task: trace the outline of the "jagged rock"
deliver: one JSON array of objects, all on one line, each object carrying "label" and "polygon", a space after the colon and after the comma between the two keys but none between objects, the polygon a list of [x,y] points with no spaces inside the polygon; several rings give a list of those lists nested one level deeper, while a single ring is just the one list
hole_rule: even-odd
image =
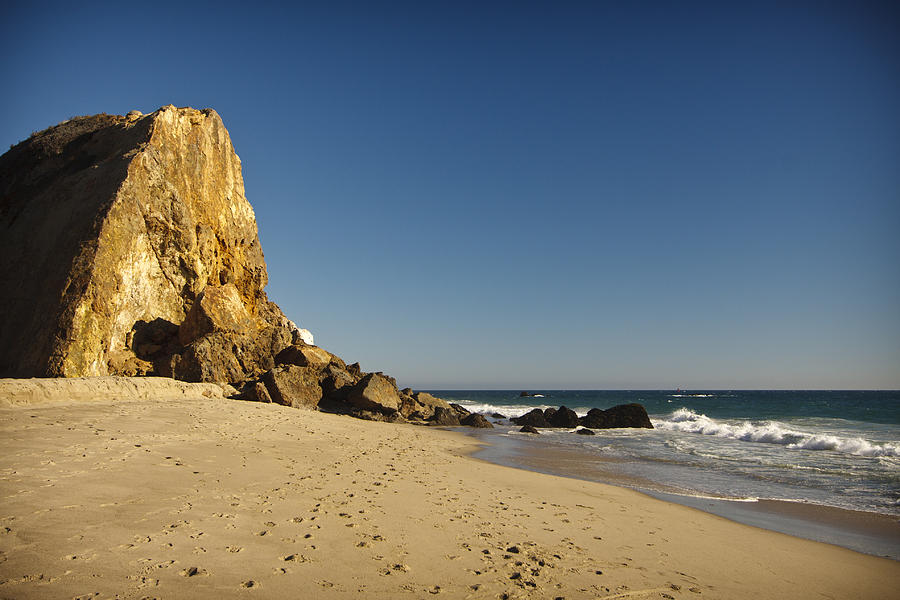
[{"label": "jagged rock", "polygon": [[459,414],[452,408],[446,408],[438,406],[435,409],[429,423],[430,425],[441,426],[460,426]]},{"label": "jagged rock", "polygon": [[491,414],[491,417],[497,419],[505,419],[508,418],[504,415],[500,413],[496,413],[496,412]]},{"label": "jagged rock", "polygon": [[540,433],[535,427],[528,425],[524,425],[519,431],[522,433],[538,434]]},{"label": "jagged rock", "polygon": [[346,366],[346,369],[350,375],[358,379],[362,378],[364,374],[361,369],[360,364],[357,362]]},{"label": "jagged rock", "polygon": [[304,344],[300,345],[294,344],[282,350],[276,355],[275,360],[276,364],[292,364],[300,366],[306,366],[318,369],[323,369],[332,362],[335,357],[330,353],[319,347]]},{"label": "jagged rock", "polygon": [[548,421],[552,427],[567,428],[573,428],[579,426],[579,419],[576,413],[572,410],[564,406],[560,406],[548,419]]},{"label": "jagged rock", "polygon": [[549,407],[543,411],[544,417],[547,421],[549,423],[556,413],[558,409],[551,407]]},{"label": "jagged rock", "polygon": [[604,429],[615,428],[654,428],[645,409],[642,405],[635,403],[619,405],[606,410],[594,408],[589,411],[586,416],[580,419],[580,424],[585,427]]},{"label": "jagged rock", "polygon": [[550,427],[549,423],[546,419],[542,410],[535,408],[524,415],[512,418],[511,421],[520,426],[545,427]]},{"label": "jagged rock", "polygon": [[370,373],[363,378],[349,390],[346,401],[351,405],[360,409],[381,411],[387,413],[400,411],[401,402],[399,392],[393,379],[380,373]]},{"label": "jagged rock", "polygon": [[425,420],[431,418],[438,407],[448,408],[452,407],[444,400],[436,397],[426,392],[413,392],[412,397],[414,401],[414,412],[418,412]]},{"label": "jagged rock", "polygon": [[315,408],[322,399],[323,393],[319,383],[319,372],[312,368],[294,365],[283,365],[270,370],[264,374],[262,379],[272,399],[279,404],[300,408]]},{"label": "jagged rock", "polygon": [[585,428],[580,428],[575,431],[575,433],[582,435],[595,435],[595,433],[593,430]]},{"label": "jagged rock", "polygon": [[472,413],[459,420],[462,425],[478,428],[491,428],[495,427],[482,415],[477,413]]},{"label": "jagged rock", "polygon": [[455,403],[450,403],[449,406],[456,414],[460,419],[464,418],[471,413],[467,409],[460,405]]},{"label": "jagged rock", "polygon": [[[0,157],[0,328],[0,376],[95,376],[146,371],[205,381],[240,381],[269,369],[272,355],[291,343],[295,327],[265,295],[267,276],[253,211],[245,196],[240,164],[220,117],[213,111],[168,106],[148,115],[77,117],[29,137]],[[160,320],[180,328],[177,342],[137,343],[142,326]],[[248,335],[237,344],[243,356],[230,361],[225,355],[231,346],[220,334],[235,332]],[[266,336],[253,351],[253,333],[273,328],[284,330],[284,334]],[[270,348],[275,338],[285,340],[283,348]]]}]

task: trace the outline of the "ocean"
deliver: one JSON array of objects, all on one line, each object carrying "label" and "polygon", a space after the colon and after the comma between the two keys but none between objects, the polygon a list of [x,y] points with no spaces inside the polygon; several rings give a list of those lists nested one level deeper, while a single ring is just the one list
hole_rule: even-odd
[{"label": "ocean", "polygon": [[[538,397],[520,397],[519,391],[434,391],[430,393],[488,416],[496,428],[475,434],[490,445],[475,456],[494,462],[557,474],[619,484],[702,508],[697,499],[716,499],[735,504],[777,501],[882,515],[896,528],[883,543],[848,541],[829,534],[805,536],[900,559],[900,539],[893,538],[900,524],[900,391],[529,391]],[[506,419],[489,417],[496,412],[510,418],[537,408],[568,406],[581,416],[594,407],[602,409],[633,402],[644,405],[655,429],[596,430],[596,436],[576,435],[573,430],[543,429],[540,436],[518,433],[519,428]],[[725,515],[740,520],[739,511],[727,509]],[[770,526],[794,534],[788,526]]]}]

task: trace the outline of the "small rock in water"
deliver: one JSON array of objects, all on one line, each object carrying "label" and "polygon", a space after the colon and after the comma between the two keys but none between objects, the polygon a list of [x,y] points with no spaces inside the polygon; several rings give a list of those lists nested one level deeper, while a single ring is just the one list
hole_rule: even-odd
[{"label": "small rock in water", "polygon": [[576,433],[582,435],[595,435],[595,433],[593,430],[586,428],[583,428],[576,430]]}]

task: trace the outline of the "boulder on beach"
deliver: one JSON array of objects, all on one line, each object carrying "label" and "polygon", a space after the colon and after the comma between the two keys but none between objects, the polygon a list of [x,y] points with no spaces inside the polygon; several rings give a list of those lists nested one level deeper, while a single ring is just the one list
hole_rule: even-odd
[{"label": "boulder on beach", "polygon": [[399,393],[393,380],[381,373],[370,373],[361,379],[359,383],[352,387],[347,396],[347,403],[357,408],[378,411],[386,413],[399,412],[401,403]]},{"label": "boulder on beach", "polygon": [[529,425],[525,425],[519,430],[521,433],[540,434],[539,430],[534,427]]},{"label": "boulder on beach", "polygon": [[300,408],[315,408],[322,399],[323,392],[319,382],[318,372],[314,368],[294,365],[282,365],[267,371],[262,378],[265,387],[273,401],[279,404]]}]

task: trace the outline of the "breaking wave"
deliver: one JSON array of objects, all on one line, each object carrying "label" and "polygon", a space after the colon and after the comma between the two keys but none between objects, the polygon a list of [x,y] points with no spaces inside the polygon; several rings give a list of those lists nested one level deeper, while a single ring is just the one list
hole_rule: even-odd
[{"label": "breaking wave", "polygon": [[654,428],[666,431],[678,431],[719,437],[750,442],[777,444],[796,449],[834,451],[857,456],[874,457],[900,457],[900,443],[875,443],[859,437],[846,437],[830,434],[805,432],[792,429],[777,421],[742,421],[720,422],[686,408],[680,408],[663,420],[653,420]]}]

